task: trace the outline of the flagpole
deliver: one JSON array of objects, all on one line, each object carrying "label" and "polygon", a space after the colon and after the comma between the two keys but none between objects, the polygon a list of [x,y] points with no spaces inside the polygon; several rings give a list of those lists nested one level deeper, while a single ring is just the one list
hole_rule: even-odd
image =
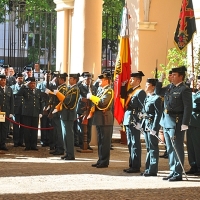
[{"label": "flagpole", "polygon": [[[194,49],[193,44],[193,39],[191,42],[191,46],[192,50],[191,48],[192,52],[191,56],[192,54],[192,72],[194,75],[194,52],[193,54]],[[194,80],[193,78],[192,85],[192,89],[194,93]]]}]

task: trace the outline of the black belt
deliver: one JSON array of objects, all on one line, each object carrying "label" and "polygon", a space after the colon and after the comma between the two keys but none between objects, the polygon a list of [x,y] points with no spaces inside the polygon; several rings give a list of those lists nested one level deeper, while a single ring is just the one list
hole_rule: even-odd
[{"label": "black belt", "polygon": [[194,108],[193,107],[193,111],[196,112],[200,113],[200,109]]},{"label": "black belt", "polygon": [[183,114],[183,111],[170,111],[166,109],[163,111],[168,114],[175,115],[179,115]]}]

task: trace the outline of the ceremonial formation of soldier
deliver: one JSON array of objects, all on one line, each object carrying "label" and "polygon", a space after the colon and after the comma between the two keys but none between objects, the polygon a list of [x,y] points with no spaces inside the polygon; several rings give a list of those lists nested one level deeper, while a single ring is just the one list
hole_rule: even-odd
[{"label": "ceremonial formation of soldier", "polygon": [[[41,143],[42,147],[50,146],[50,154],[57,155],[62,155],[60,159],[67,160],[75,160],[74,146],[78,146],[82,151],[93,151],[90,146],[92,125],[96,125],[98,144],[98,161],[91,166],[98,168],[107,168],[109,165],[110,153],[114,119],[113,114],[113,109],[115,109],[113,102],[114,92],[112,86],[112,76],[111,72],[107,70],[102,72],[98,77],[97,81],[93,82],[93,75],[88,72],[73,74],[46,71],[42,71],[38,63],[36,63],[33,70],[31,66],[26,66],[23,72],[9,73],[10,65],[3,65],[0,77],[0,106],[1,112],[5,112],[5,122],[0,122],[0,150],[7,151],[9,150],[6,145],[6,139],[11,128],[13,125],[13,141],[14,147],[24,147],[25,151],[38,150],[37,144],[38,138],[38,125],[40,120],[41,130]],[[183,174],[189,174],[200,175],[200,158],[199,154],[200,150],[200,92],[200,76],[197,76],[197,81],[195,94],[187,84],[194,80],[195,76],[188,76],[185,82],[187,70],[185,66],[179,66],[170,70],[168,81],[171,83],[163,87],[162,84],[166,77],[165,73],[161,74],[160,79],[150,78],[146,79],[145,89],[143,90],[140,85],[144,76],[142,71],[131,73],[129,82],[130,88],[127,92],[127,97],[125,103],[125,111],[123,123],[127,138],[127,143],[130,156],[128,168],[122,170],[126,173],[139,173],[143,176],[157,176],[158,171],[159,153],[159,130],[162,129],[164,134],[166,148],[166,152],[162,157],[169,159],[169,166],[170,174],[162,180],[175,181],[181,181]],[[145,171],[141,173],[141,146],[140,137],[141,133],[144,134],[147,153],[146,152]],[[188,160],[191,167],[188,171],[184,172],[184,137],[186,131],[187,139]]]}]

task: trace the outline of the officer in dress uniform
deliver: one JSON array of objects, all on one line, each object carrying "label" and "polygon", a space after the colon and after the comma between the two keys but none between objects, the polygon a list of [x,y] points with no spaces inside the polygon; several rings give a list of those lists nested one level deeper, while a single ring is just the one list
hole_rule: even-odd
[{"label": "officer in dress uniform", "polygon": [[[13,105],[14,105],[13,91],[12,90],[9,86],[6,86],[6,76],[4,75],[0,75],[0,111],[6,113],[6,117],[10,117],[11,118],[13,117],[14,109]],[[6,122],[0,122],[0,150],[8,150],[5,143],[8,131],[9,125],[9,121],[7,120],[4,121]]]},{"label": "officer in dress uniform", "polygon": [[113,116],[112,111],[113,97],[113,93],[114,93],[110,85],[111,74],[109,73],[104,73],[98,76],[99,80],[99,87],[96,96],[91,93],[87,93],[87,98],[91,100],[94,104],[94,106],[90,109],[94,112],[93,121],[93,125],[97,125],[96,126],[98,141],[98,157],[99,157],[98,161],[94,164],[92,164],[92,167],[103,168],[107,168],[109,164],[110,154],[111,139],[113,127]]},{"label": "officer in dress uniform", "polygon": [[[190,89],[184,83],[186,67],[184,66],[180,66],[182,67],[172,68],[172,80],[173,86],[170,84],[162,88],[162,82],[165,77],[165,75],[160,78],[156,85],[156,94],[159,95],[164,96],[164,110],[161,119],[160,124],[163,128],[165,140],[166,142],[169,161],[170,173],[168,176],[163,178],[163,180],[176,181],[182,181],[182,174],[183,170],[181,164],[181,162],[184,167],[184,144],[183,146],[185,130],[187,131],[192,112],[192,93]],[[177,157],[176,151],[177,151],[178,155]],[[180,161],[178,158],[179,155]],[[176,150],[175,152],[174,146]]]},{"label": "officer in dress uniform", "polygon": [[[50,98],[49,103],[51,107],[49,116],[53,115],[52,116],[52,124],[54,128],[53,131],[54,136],[53,137],[55,138],[54,142],[55,150],[51,151],[50,150],[50,154],[57,155],[63,155],[64,153],[64,144],[62,132],[61,120],[60,118],[61,104],[57,96],[54,95],[54,92],[52,96],[50,93]],[[57,86],[56,89],[61,93],[64,95],[66,94],[68,90],[66,82],[68,75],[67,73],[60,74],[59,72],[54,72],[53,75],[54,77],[52,81],[51,82],[51,88]],[[45,92],[48,93],[49,91],[47,88]]]},{"label": "officer in dress uniform", "polygon": [[74,121],[76,118],[76,108],[79,96],[79,90],[77,84],[77,83],[79,79],[80,75],[79,73],[77,74],[69,74],[69,84],[68,91],[64,94],[63,94],[58,90],[54,90],[54,93],[58,98],[60,102],[56,107],[56,111],[60,110],[60,115],[62,131],[63,138],[66,155],[62,156],[61,159],[68,160],[75,160],[74,147],[74,136],[73,127]]},{"label": "officer in dress uniform", "polygon": [[[88,93],[92,93],[94,96],[96,93],[97,88],[92,85],[91,86],[92,80],[92,74],[88,72],[83,72],[81,76],[83,77],[83,81],[78,85],[80,92],[80,94],[77,106],[77,111],[76,109],[77,115],[77,129],[79,137],[79,142],[80,148],[82,148],[83,150],[84,134],[82,120],[84,118],[80,117],[82,116],[88,111],[86,110],[90,110],[92,103],[91,101],[87,99],[87,95]],[[87,139],[88,149],[92,150],[92,149],[89,145],[89,144],[91,140],[92,119],[91,117],[89,120],[88,118],[87,131]]]},{"label": "officer in dress uniform", "polygon": [[140,135],[140,131],[141,125],[139,122],[140,120],[138,116],[139,112],[141,112],[142,109],[144,104],[144,100],[146,96],[146,94],[144,90],[142,90],[140,84],[144,75],[142,71],[137,71],[139,72],[133,73],[131,74],[130,83],[131,88],[128,91],[128,96],[125,104],[126,110],[124,115],[124,119],[123,124],[125,127],[125,129],[127,137],[127,142],[130,156],[129,159],[129,168],[123,170],[124,172],[129,173],[136,173],[140,172],[141,162],[141,150]]},{"label": "officer in dress uniform", "polygon": [[157,95],[154,92],[157,79],[148,78],[146,84],[145,90],[147,95],[144,101],[144,106],[142,110],[142,115],[141,117],[143,118],[142,123],[142,127],[144,131],[144,136],[146,144],[147,152],[145,164],[145,169],[144,173],[141,174],[146,177],[149,176],[157,176],[158,168],[159,153],[158,140],[156,136],[155,135],[159,136],[158,135],[160,126],[159,125],[160,120],[162,112],[162,98]]},{"label": "officer in dress uniform", "polygon": [[23,107],[22,105],[23,124],[27,126],[36,128],[37,129],[25,128],[24,129],[24,133],[25,149],[26,151],[31,150],[39,150],[37,149],[38,129],[37,131],[39,120],[42,116],[42,105],[41,92],[40,90],[36,88],[36,81],[34,77],[30,77],[25,85],[22,86],[16,95],[21,96],[23,96],[24,100]]},{"label": "officer in dress uniform", "polygon": [[196,86],[197,92],[192,94],[193,100],[193,109],[191,119],[188,130],[187,131],[187,142],[188,160],[191,168],[185,173],[187,174],[193,174],[199,176],[200,174],[200,155],[199,157],[200,149],[200,76],[196,77],[198,78]]},{"label": "officer in dress uniform", "polygon": [[[24,100],[23,96],[20,96],[16,95],[22,86],[23,84],[23,74],[21,73],[16,73],[15,78],[16,76],[16,84],[11,86],[12,90],[13,90],[14,98],[14,116],[15,122],[22,124],[22,107]],[[19,146],[24,147],[23,142],[24,142],[24,138],[23,127],[20,126],[14,123],[13,126],[13,139],[14,147],[18,147]]]}]

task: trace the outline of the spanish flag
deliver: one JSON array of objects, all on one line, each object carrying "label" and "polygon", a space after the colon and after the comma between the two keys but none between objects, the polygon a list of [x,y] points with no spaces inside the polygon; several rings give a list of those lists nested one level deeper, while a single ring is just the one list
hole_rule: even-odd
[{"label": "spanish flag", "polygon": [[178,23],[174,37],[174,41],[175,45],[178,50],[184,50],[191,41],[192,41],[194,33],[196,32],[196,25],[193,6],[192,0],[183,0],[182,3],[180,14],[179,18]]},{"label": "spanish flag", "polygon": [[129,34],[128,23],[129,17],[127,7],[124,7],[122,17],[121,26],[120,37],[119,35],[120,40],[118,54],[116,61],[115,69],[114,74],[114,116],[120,125],[121,124],[123,120],[124,114],[124,108],[125,100],[127,92],[127,88],[130,77],[131,71],[131,58],[130,53]]}]

